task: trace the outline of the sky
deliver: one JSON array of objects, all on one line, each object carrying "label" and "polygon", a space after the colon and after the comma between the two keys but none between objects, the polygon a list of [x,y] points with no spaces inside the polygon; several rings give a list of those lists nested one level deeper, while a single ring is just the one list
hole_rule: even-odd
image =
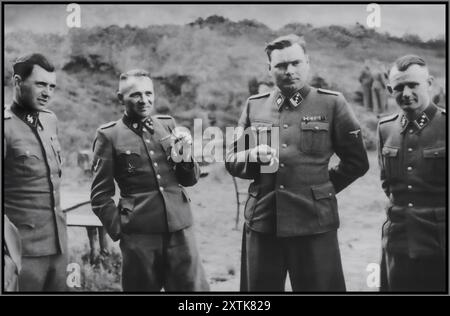
[{"label": "sky", "polygon": [[[339,4],[324,4],[255,5],[218,4],[184,5],[155,5],[151,4],[125,5],[113,4],[115,5],[81,4],[81,27],[107,26],[114,24],[121,26],[128,24],[132,26],[144,27],[155,24],[185,24],[193,21],[200,17],[205,18],[214,14],[223,16],[233,21],[238,21],[244,19],[253,19],[263,23],[275,30],[289,23],[310,23],[314,26],[341,25],[352,25],[358,22],[365,25],[368,14],[366,4],[343,5]],[[395,5],[381,4],[381,27],[376,29],[382,33],[387,32],[393,35],[416,34],[425,40],[445,36],[445,5],[415,4]],[[69,30],[65,21],[68,14],[66,5],[47,4],[21,5],[5,5],[4,29],[6,33],[20,29],[43,33],[65,33]]]}]

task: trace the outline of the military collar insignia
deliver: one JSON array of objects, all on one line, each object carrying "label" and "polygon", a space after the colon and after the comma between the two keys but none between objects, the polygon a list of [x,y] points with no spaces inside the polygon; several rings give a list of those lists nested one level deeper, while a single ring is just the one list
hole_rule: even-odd
[{"label": "military collar insignia", "polygon": [[284,101],[285,97],[280,93],[276,98],[275,101],[278,108],[280,108]]},{"label": "military collar insignia", "polygon": [[401,131],[402,133],[406,130],[408,126],[412,125],[413,131],[419,131],[426,127],[430,122],[433,118],[437,111],[436,105],[430,104],[421,114],[417,119],[411,122],[407,119],[405,115],[403,114],[400,122],[402,130]]},{"label": "military collar insignia", "polygon": [[154,134],[154,129],[153,122],[151,118],[147,118],[144,122],[144,124],[143,124],[146,129],[152,134]]},{"label": "military collar insignia", "polygon": [[36,128],[41,125],[39,121],[39,111],[30,111],[24,108],[16,103],[14,103],[11,107],[11,111],[15,114],[23,121],[28,125],[33,128]]},{"label": "military collar insignia", "polygon": [[303,98],[300,92],[300,90],[293,95],[292,96],[289,100],[292,106],[296,107],[300,105],[303,100]]},{"label": "military collar insignia", "polygon": [[142,135],[144,128],[149,132],[152,134],[154,133],[153,122],[150,117],[145,119],[146,120],[141,121],[130,118],[128,115],[124,114],[123,119],[124,124],[127,126],[134,132],[140,136],[142,136]]},{"label": "military collar insignia", "polygon": [[[297,108],[303,101],[311,90],[311,87],[307,85],[296,92],[289,97],[289,103],[292,107]],[[275,102],[279,111],[286,98],[281,92],[278,92],[275,98]]]}]

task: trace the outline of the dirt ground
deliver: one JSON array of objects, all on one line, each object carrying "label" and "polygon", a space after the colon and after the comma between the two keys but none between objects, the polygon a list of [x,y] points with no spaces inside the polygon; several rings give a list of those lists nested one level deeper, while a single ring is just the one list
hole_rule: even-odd
[{"label": "dirt ground", "polygon": [[[232,179],[227,173],[222,164],[212,165],[212,170],[207,177],[201,179],[196,186],[188,189],[191,197],[195,224],[196,236],[202,259],[212,291],[239,291],[240,253],[243,218],[243,207],[241,208],[238,229],[235,229],[236,211],[236,198]],[[369,274],[366,270],[369,263],[378,263],[380,258],[380,231],[385,216],[384,210],[387,200],[381,189],[379,179],[379,171],[375,152],[369,153],[370,169],[364,177],[358,180],[338,195],[338,201],[341,224],[338,235],[339,239],[347,290],[352,291],[374,291],[378,289],[368,287],[366,281]],[[69,246],[71,250],[71,262],[84,263],[82,269],[90,270],[81,275],[91,280],[82,280],[84,286],[83,290],[94,290],[98,289],[109,291],[120,290],[120,275],[117,275],[120,270],[115,263],[116,271],[91,269],[85,261],[88,250],[88,241],[86,231],[82,228],[70,227],[69,232]],[[89,182],[75,184],[66,180],[62,190],[62,206],[67,207],[89,198]],[[240,190],[246,191],[249,182],[239,181]],[[109,242],[113,252],[119,255],[118,244]],[[289,281],[285,290],[290,291]],[[90,212],[87,207],[81,212]],[[96,283],[105,283],[100,286]]]}]

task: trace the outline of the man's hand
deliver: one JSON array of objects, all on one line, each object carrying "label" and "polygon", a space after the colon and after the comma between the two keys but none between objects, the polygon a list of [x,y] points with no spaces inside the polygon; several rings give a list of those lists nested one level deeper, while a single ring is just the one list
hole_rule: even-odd
[{"label": "man's hand", "polygon": [[249,155],[249,161],[252,162],[259,162],[263,164],[272,164],[277,157],[276,156],[277,153],[276,150],[265,144],[262,144],[250,150]]},{"label": "man's hand", "polygon": [[[192,138],[190,134],[190,133],[185,132],[181,131],[174,131],[173,135],[175,139],[171,154],[173,158],[177,156],[182,157],[182,161],[186,162],[190,162],[192,159],[191,160],[192,142]],[[180,159],[173,159],[174,161],[175,161]]]}]

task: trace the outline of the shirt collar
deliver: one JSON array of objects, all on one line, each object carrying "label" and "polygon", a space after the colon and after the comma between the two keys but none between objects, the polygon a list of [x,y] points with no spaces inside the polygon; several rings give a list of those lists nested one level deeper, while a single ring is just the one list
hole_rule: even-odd
[{"label": "shirt collar", "polygon": [[275,103],[279,111],[285,101],[291,106],[295,108],[296,108],[300,105],[310,92],[311,88],[309,85],[306,85],[300,89],[299,90],[288,97],[282,94],[283,93],[279,90],[278,89],[275,95]]},{"label": "shirt collar", "polygon": [[122,119],[124,123],[127,127],[128,127],[134,132],[140,136],[142,136],[142,135],[144,128],[150,132],[152,134],[154,133],[153,120],[149,117],[148,117],[142,120],[142,119],[135,118],[125,113],[124,114]]},{"label": "shirt collar", "polygon": [[412,128],[413,131],[416,132],[420,131],[426,127],[431,121],[434,117],[437,111],[437,107],[432,103],[430,103],[430,105],[419,115],[417,119],[413,121],[409,121],[406,116],[405,114],[402,114],[400,122],[402,128],[401,133],[404,133],[407,128]]},{"label": "shirt collar", "polygon": [[33,128],[37,128],[39,125],[42,129],[42,126],[39,120],[39,110],[31,110],[24,107],[15,102],[10,107],[12,112],[23,121],[28,125]]}]

